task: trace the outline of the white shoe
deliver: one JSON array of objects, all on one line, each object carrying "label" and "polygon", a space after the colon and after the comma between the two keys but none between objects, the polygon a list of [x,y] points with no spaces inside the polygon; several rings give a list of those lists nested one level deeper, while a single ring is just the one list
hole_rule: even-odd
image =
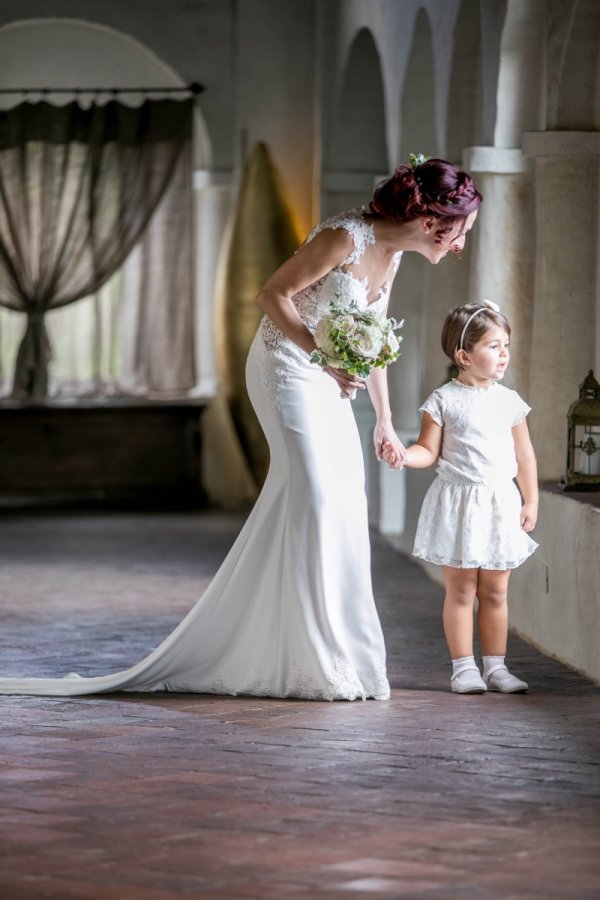
[{"label": "white shoe", "polygon": [[451,676],[451,688],[453,692],[465,694],[485,693],[487,689],[486,685],[481,676],[479,669],[475,666],[463,669]]},{"label": "white shoe", "polygon": [[528,684],[510,673],[506,666],[503,665],[484,675],[484,681],[488,690],[506,693],[511,693],[524,692],[528,690]]}]

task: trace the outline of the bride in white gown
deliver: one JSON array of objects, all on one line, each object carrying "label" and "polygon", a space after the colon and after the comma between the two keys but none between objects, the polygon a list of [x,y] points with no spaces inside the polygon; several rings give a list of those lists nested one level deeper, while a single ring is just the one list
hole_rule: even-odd
[{"label": "bride in white gown", "polygon": [[[323,370],[309,362],[316,322],[336,296],[385,315],[391,284],[404,250],[419,252],[435,264],[450,251],[459,253],[482,200],[469,176],[441,160],[431,160],[416,166],[401,166],[376,192],[369,208],[350,211],[322,223],[309,236],[303,247],[272,276],[256,299],[265,313],[246,362],[248,392],[271,449],[271,464],[263,490],[234,545],[205,592],[181,623],[154,651],[131,668],[109,675],[82,678],[72,673],[63,678],[0,678],[0,693],[71,696],[119,691],[166,691],[289,697],[319,700],[388,699],[384,642],[371,587],[370,556],[362,451],[349,397],[365,384],[341,370]],[[385,440],[393,444],[401,461],[404,451],[392,427],[385,371],[375,369],[366,382],[377,416],[374,443],[378,459]]]}]

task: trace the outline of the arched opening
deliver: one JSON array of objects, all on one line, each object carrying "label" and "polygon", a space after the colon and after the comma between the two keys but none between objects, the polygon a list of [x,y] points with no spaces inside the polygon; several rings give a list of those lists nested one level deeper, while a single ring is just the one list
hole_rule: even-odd
[{"label": "arched opening", "polygon": [[[100,87],[184,87],[185,83],[177,73],[147,47],[131,36],[106,26],[85,20],[51,18],[16,21],[0,28],[0,78],[4,89],[41,86],[91,88]],[[201,111],[197,108],[195,122],[195,166],[200,167],[210,166],[211,152],[209,136]],[[45,97],[55,105],[66,104],[74,98],[69,94],[50,94]],[[5,108],[21,101],[20,95],[5,94],[0,96],[0,105]],[[122,102],[133,105],[141,103],[144,95],[129,93],[121,95]],[[94,95],[82,93],[78,99],[83,104],[89,103]],[[100,101],[110,99],[111,95],[100,95]],[[41,99],[36,94],[31,99]]]},{"label": "arched opening", "polygon": [[423,153],[430,156],[435,155],[435,123],[436,119],[435,98],[435,65],[433,52],[431,27],[426,13],[422,8],[416,17],[411,53],[406,72],[403,92],[401,100],[400,153],[400,161],[407,161],[410,153]]},{"label": "arched opening", "polygon": [[522,132],[530,130],[543,130],[545,126],[543,94],[544,76],[544,39],[538,23],[543,20],[545,8],[543,0],[527,0],[527,2],[508,3],[499,46],[500,55],[496,96],[496,121],[494,131],[494,146],[506,148],[516,148],[520,146]]},{"label": "arched opening", "polygon": [[357,33],[350,49],[343,77],[338,120],[335,127],[329,152],[326,157],[326,168],[340,171],[385,173],[389,167],[385,142],[385,123],[383,89],[379,55],[370,32],[364,28]]},{"label": "arched opening", "polygon": [[593,0],[580,0],[576,7],[564,60],[559,88],[558,105],[556,127],[561,129],[588,130],[591,122],[598,126],[597,116],[598,104],[597,89],[597,75],[600,56],[600,22],[597,3]]},{"label": "arched opening", "polygon": [[481,30],[479,0],[462,0],[453,35],[453,56],[448,101],[445,158],[457,164],[461,164],[463,148],[470,146],[476,146],[482,143],[482,85]]},{"label": "arched opening", "polygon": [[[100,104],[114,98],[110,92],[98,95],[93,89],[99,87],[186,87],[179,75],[144,45],[129,35],[98,23],[75,19],[53,18],[16,21],[0,28],[0,81],[4,88],[45,87],[90,89],[90,93],[81,92],[75,97],[81,105],[89,105],[95,98]],[[119,339],[116,312],[122,280],[135,278],[134,268],[136,249],[125,264],[103,287],[98,294],[49,315],[46,320],[55,352],[54,370],[60,383],[70,392],[87,393],[94,389],[94,372],[108,363]],[[24,326],[23,316],[1,309],[0,314],[0,379],[6,392],[14,365],[16,352]],[[197,170],[210,167],[211,150],[208,132],[200,109],[196,108],[194,118],[193,165]],[[74,93],[51,93],[45,94],[30,93],[27,98],[33,102],[43,99],[55,105],[73,102]],[[118,97],[121,102],[134,106],[143,102],[145,94],[123,93]],[[2,94],[0,103],[5,108],[22,103],[23,94]],[[212,336],[210,346],[196,348],[197,358],[212,352]]]},{"label": "arched opening", "polygon": [[357,34],[351,46],[344,70],[337,114],[331,133],[331,141],[324,154],[323,201],[323,211],[325,216],[365,202],[370,197],[375,180],[387,173],[389,166],[385,134],[384,94],[379,54],[370,31],[364,27]]}]

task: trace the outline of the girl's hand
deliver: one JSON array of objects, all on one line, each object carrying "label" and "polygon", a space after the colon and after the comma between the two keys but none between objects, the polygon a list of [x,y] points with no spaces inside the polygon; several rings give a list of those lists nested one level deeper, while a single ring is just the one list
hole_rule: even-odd
[{"label": "girl's hand", "polygon": [[376,456],[378,460],[387,462],[391,469],[402,468],[406,459],[406,449],[400,441],[391,425],[381,425],[378,423],[374,432],[374,443]]},{"label": "girl's hand", "polygon": [[396,452],[390,443],[386,441],[382,447],[382,458],[391,468],[395,467],[399,460],[398,456]]},{"label": "girl's hand", "polygon": [[339,386],[341,391],[346,397],[351,398],[354,396],[357,389],[364,390],[365,386],[364,380],[355,375],[350,375],[346,370],[332,367],[328,367],[323,370],[334,379]]},{"label": "girl's hand", "polygon": [[535,502],[528,502],[523,504],[520,515],[520,523],[523,530],[528,533],[534,529],[537,520],[538,510],[538,504]]}]

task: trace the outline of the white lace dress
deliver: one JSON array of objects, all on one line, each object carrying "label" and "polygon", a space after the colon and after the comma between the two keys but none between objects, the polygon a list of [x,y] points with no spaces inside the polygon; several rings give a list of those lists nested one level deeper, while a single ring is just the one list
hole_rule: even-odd
[{"label": "white lace dress", "polygon": [[[246,385],[271,449],[271,465],[265,485],[241,533],[207,590],[180,625],[147,657],[129,669],[111,675],[86,678],[71,675],[60,679],[0,678],[0,693],[23,693],[47,695],[78,695],[112,691],[174,691],[304,698],[318,700],[389,698],[384,641],[372,593],[363,457],[350,401],[341,398],[338,385],[265,318],[250,349]],[[354,249],[343,265],[297,295],[294,301],[301,316],[311,331],[335,294],[366,307],[369,286],[343,270],[358,261],[375,235],[360,211],[352,211],[320,225],[309,238],[325,227],[346,229],[353,237]],[[375,300],[381,309],[387,298],[387,287]]]},{"label": "white lace dress", "polygon": [[418,523],[413,552],[415,556],[437,564],[460,568],[479,568],[495,570],[514,569],[526,560],[538,546],[520,526],[521,497],[514,481],[517,471],[514,443],[511,429],[525,418],[531,409],[516,392],[496,383],[486,388],[470,387],[454,379],[430,395],[419,411],[427,412],[443,430],[442,446],[436,478],[425,496]]}]

